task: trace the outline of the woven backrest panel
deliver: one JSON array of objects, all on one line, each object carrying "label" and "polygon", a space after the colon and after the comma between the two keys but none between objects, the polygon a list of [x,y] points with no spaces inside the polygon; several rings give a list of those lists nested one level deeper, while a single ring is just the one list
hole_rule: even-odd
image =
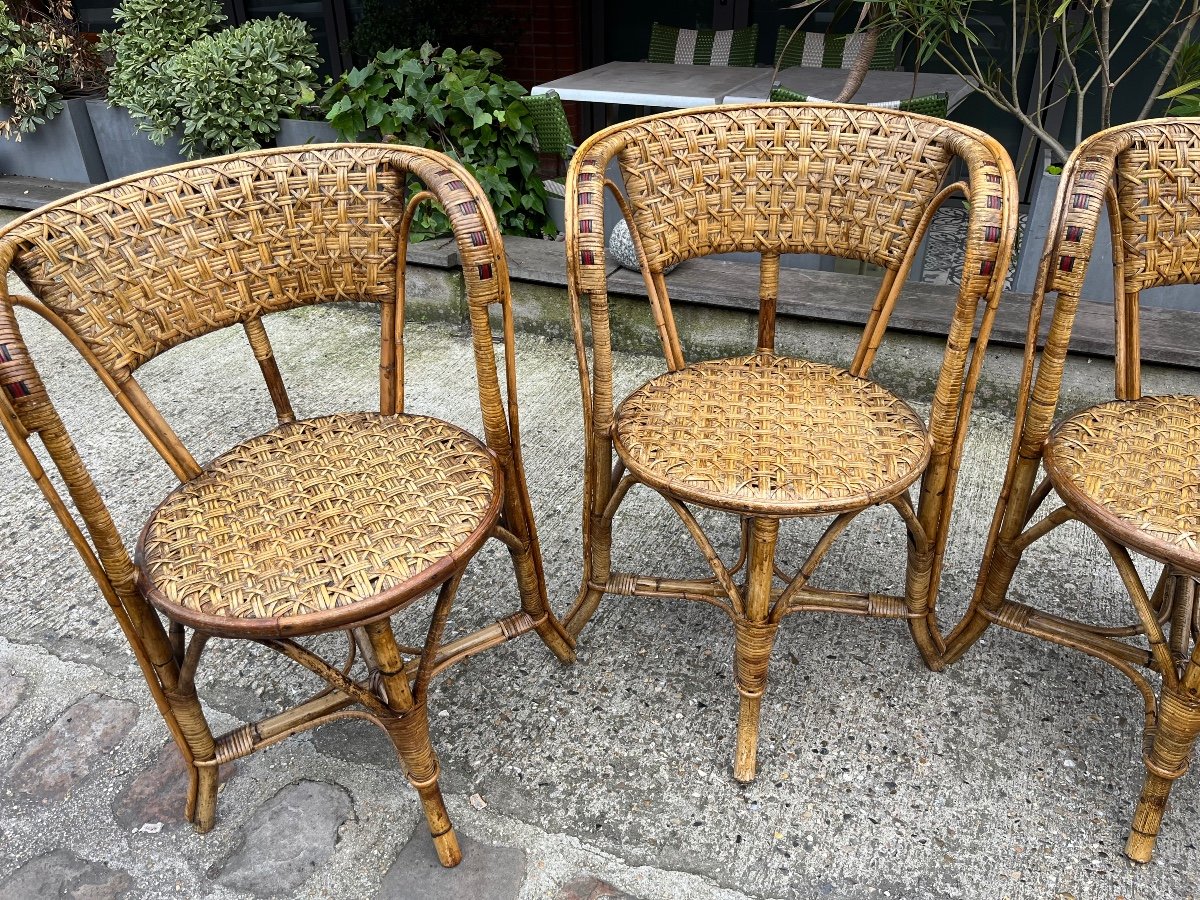
[{"label": "woven backrest panel", "polygon": [[816,253],[859,259],[893,269],[899,265],[925,207],[937,191],[953,155],[936,125],[886,111],[808,105],[731,108],[642,120],[614,134],[636,225],[653,271],[704,254],[730,251]]},{"label": "woven backrest panel", "polygon": [[1059,218],[1047,288],[1080,293],[1110,184],[1114,184],[1120,212],[1120,255],[1123,261],[1125,290],[1130,293],[1153,287],[1181,284],[1200,284],[1200,119],[1165,119],[1140,122],[1103,132],[1080,145],[1064,173],[1059,199]]},{"label": "woven backrest panel", "polygon": [[[384,145],[363,144],[253,153],[166,168],[88,191],[22,220],[4,234],[3,251],[12,253],[12,266],[40,299],[66,322],[112,374],[121,379],[161,352],[191,338],[274,311],[325,301],[350,300],[385,301],[395,296],[397,225],[403,213],[403,168],[420,168],[423,181],[432,181],[456,220],[470,219],[464,230],[486,231],[476,194],[438,161]],[[473,252],[483,256],[467,275],[477,294],[480,280],[495,278],[494,250],[485,235]]]}]

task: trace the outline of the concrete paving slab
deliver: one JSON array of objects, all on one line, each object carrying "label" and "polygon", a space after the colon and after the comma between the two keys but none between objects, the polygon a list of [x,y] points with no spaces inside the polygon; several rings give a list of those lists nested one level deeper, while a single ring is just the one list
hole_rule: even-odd
[{"label": "concrete paving slab", "polygon": [[463,861],[451,869],[444,868],[440,863],[430,841],[428,826],[419,821],[411,836],[385,874],[379,893],[379,900],[516,900],[525,881],[526,855],[520,848],[489,845],[460,835],[459,841],[463,854]]}]

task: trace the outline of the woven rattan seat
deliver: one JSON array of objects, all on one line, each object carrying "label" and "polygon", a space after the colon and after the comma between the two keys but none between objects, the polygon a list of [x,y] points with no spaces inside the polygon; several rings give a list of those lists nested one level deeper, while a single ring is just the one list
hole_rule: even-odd
[{"label": "woven rattan seat", "polygon": [[1108,534],[1118,534],[1126,545],[1160,559],[1167,559],[1190,571],[1200,573],[1200,398],[1188,396],[1165,396],[1108,402],[1093,406],[1061,422],[1051,433],[1044,452],[1044,464],[1053,486],[1078,516]]},{"label": "woven rattan seat", "polygon": [[831,512],[860,508],[899,494],[919,477],[929,456],[929,439],[924,423],[906,403],[875,383],[827,365],[766,353],[699,363],[652,379],[628,397],[616,411],[614,436],[617,453],[640,481],[674,496],[703,505],[744,511],[796,515],[812,511]]},{"label": "woven rattan seat", "polygon": [[174,490],[149,519],[137,549],[147,599],[175,619],[213,633],[235,635],[309,633],[391,610],[444,579],[447,565],[478,548],[498,516],[501,478],[495,459],[472,435],[449,423],[425,416],[359,413],[329,416],[285,425],[243,443],[217,458],[202,475]]}]

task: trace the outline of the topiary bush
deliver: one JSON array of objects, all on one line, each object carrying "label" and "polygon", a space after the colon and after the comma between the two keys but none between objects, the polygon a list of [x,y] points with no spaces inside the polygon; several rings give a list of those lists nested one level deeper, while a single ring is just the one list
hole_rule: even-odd
[{"label": "topiary bush", "polygon": [[[368,131],[376,131],[386,139],[445,152],[467,166],[487,194],[503,232],[537,237],[554,233],[554,227],[546,212],[546,192],[539,174],[530,113],[522,101],[526,91],[520,84],[505,79],[495,71],[502,59],[496,51],[446,50],[438,54],[428,42],[418,51],[392,49],[378,54],[366,66],[346,72],[321,98],[329,121],[343,138],[354,139]],[[413,234],[420,239],[450,232],[448,220],[440,210],[426,204],[414,219]]]},{"label": "topiary bush", "polygon": [[307,25],[296,19],[281,15],[273,19],[259,19],[194,40],[174,56],[149,65],[150,81],[160,89],[155,115],[150,117],[150,138],[160,143],[178,126],[182,126],[181,147],[187,156],[228,153],[258,148],[279,131],[279,119],[314,99],[315,69],[322,61]]},{"label": "topiary bush", "polygon": [[113,14],[120,27],[101,35],[101,49],[112,55],[113,63],[108,71],[109,83],[107,98],[110,105],[126,108],[134,117],[163,122],[170,115],[172,88],[158,64],[169,59],[224,18],[219,0],[124,0]]}]

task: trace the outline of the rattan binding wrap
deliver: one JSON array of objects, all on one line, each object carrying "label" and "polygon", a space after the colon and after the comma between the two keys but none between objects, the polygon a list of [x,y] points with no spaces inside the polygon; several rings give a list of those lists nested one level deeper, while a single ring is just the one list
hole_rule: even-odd
[{"label": "rattan binding wrap", "polygon": [[[1082,651],[1108,662],[1131,679],[1145,703],[1146,781],[1124,852],[1137,862],[1150,860],[1171,785],[1187,767],[1200,726],[1200,665],[1195,644],[1200,631],[1198,528],[1200,524],[1200,401],[1193,397],[1144,397],[1140,387],[1139,292],[1157,286],[1200,283],[1200,200],[1200,120],[1162,119],[1139,122],[1102,132],[1077,147],[1064,169],[1032,304],[1012,450],[971,607],[947,641],[946,662],[959,658],[992,622]],[[1063,609],[1043,610],[1007,598],[1010,581],[1026,548],[1062,523],[1075,519],[1089,525],[1106,548],[1129,594],[1137,620],[1129,626],[1099,625],[1069,618]],[[1107,208],[1112,238],[1115,285],[1115,400],[1083,410],[1054,426],[1071,332],[1101,219]],[[1164,564],[1157,586],[1148,591],[1130,558],[1130,548]],[[1039,353],[1039,328],[1045,306],[1052,306],[1051,325]],[[1158,687],[1142,668],[1162,678]],[[1063,505],[1045,503],[1055,496]]]},{"label": "rattan binding wrap", "polygon": [[[756,104],[666,113],[613,126],[589,139],[571,160],[567,196],[567,255],[585,429],[584,579],[567,627],[579,634],[606,593],[690,599],[719,606],[734,623],[736,682],[741,704],[733,775],[743,781],[755,776],[759,716],[772,644],[782,619],[793,612],[822,610],[905,619],[926,664],[938,668],[943,648],[935,605],[957,471],[975,385],[1011,250],[1016,204],[1013,168],[999,145],[978,132],[940,120],[889,110],[829,104]],[[961,189],[972,201],[958,305],[948,311],[948,341],[927,428],[908,406],[882,387],[866,380],[928,221],[945,199]],[[781,253],[823,253],[878,264],[886,273],[853,360],[845,370],[784,358],[774,352]],[[734,250],[761,254],[758,342],[753,356],[688,365],[670,305],[666,268],[691,258]],[[604,238],[604,190],[621,193],[604,175],[615,158],[629,195],[619,197],[638,254],[668,373],[647,383],[616,408]],[[904,596],[828,590],[810,584],[818,564],[859,511],[876,503],[890,503],[908,531],[909,551]],[[658,491],[683,522],[713,573],[711,578],[676,578],[622,572],[612,558],[613,520],[629,490],[640,483]],[[781,518],[827,514],[835,517],[798,570],[786,573],[775,560]],[[741,546],[731,562],[715,548],[687,503],[728,511],[741,519]],[[965,161],[968,183],[946,184],[953,161]],[[915,510],[906,489],[920,478],[920,496]],[[978,342],[971,340],[982,305]]]},{"label": "rattan binding wrap", "polygon": [[[425,704],[429,680],[446,665],[534,629],[561,660],[573,659],[572,641],[550,610],[520,452],[511,301],[502,237],[482,189],[460,165],[436,151],[379,144],[339,144],[255,152],[168,167],[84,191],[21,218],[0,230],[0,422],[100,586],[132,649],[192,775],[186,813],[200,831],[214,824],[218,765],[343,715],[365,717],[387,730],[423,806],[439,859],[456,864],[461,853],[440,793]],[[182,483],[156,512],[144,533],[136,568],[33,365],[17,324],[14,305],[42,316],[67,337]],[[404,412],[404,263],[412,214],[425,201],[440,204],[453,227],[467,297],[483,428],[482,441],[449,424]],[[138,367],[175,345],[233,324],[243,327],[274,404],[278,426],[201,468],[133,377]],[[381,304],[379,413],[351,413],[297,421],[262,316],[310,303],[369,300]],[[205,644],[213,634],[256,639],[324,679],[330,688],[297,706],[216,739],[208,727],[194,683]],[[490,625],[445,644],[442,639],[462,571],[489,536],[505,543],[515,568],[521,608]],[[400,648],[387,616],[436,587],[438,595],[423,648]],[[336,629],[347,631],[349,657],[335,666],[291,638]],[[77,522],[31,448],[34,436],[44,444],[80,515]],[[32,288],[37,300],[8,296],[4,284],[11,268]],[[495,343],[490,314],[501,320],[501,340]],[[147,598],[170,619],[166,628]],[[366,671],[352,668],[361,653]]]}]

